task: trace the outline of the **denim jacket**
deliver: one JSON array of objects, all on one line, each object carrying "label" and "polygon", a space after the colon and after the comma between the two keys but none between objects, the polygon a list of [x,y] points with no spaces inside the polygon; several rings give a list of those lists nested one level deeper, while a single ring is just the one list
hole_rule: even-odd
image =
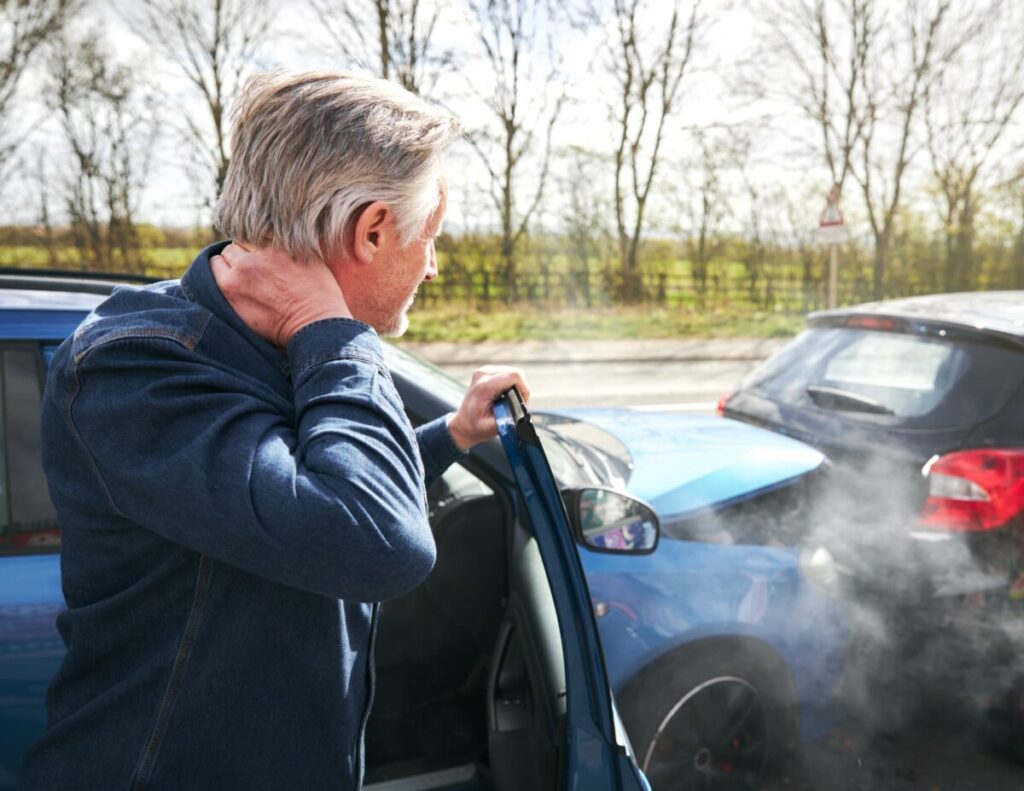
[{"label": "denim jacket", "polygon": [[231,309],[216,285],[208,260],[224,243],[203,250],[183,278],[141,289],[117,289],[60,348],[52,363],[44,396],[43,460],[62,530],[62,583],[68,609],[57,621],[68,653],[48,692],[49,727],[25,758],[24,789],[183,789],[353,789],[362,783],[362,739],[372,696],[376,603],[413,589],[433,568],[435,549],[426,513],[425,480],[443,471],[460,454],[442,418],[413,433],[372,329],[354,320],[329,319],[303,327],[283,352],[255,335]]}]

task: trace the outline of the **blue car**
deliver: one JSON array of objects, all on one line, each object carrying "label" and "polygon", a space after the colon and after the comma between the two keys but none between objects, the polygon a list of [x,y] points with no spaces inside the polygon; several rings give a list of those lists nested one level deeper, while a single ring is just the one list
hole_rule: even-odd
[{"label": "blue car", "polygon": [[[409,787],[459,789],[640,789],[648,786],[638,762],[657,788],[748,788],[782,753],[819,733],[841,669],[844,635],[831,589],[829,558],[823,550],[801,546],[800,491],[816,475],[823,459],[800,443],[730,421],[614,410],[529,415],[512,394],[495,406],[501,436],[447,471],[427,494],[438,551],[438,564],[423,586],[383,606],[375,654],[378,671],[374,710],[367,729],[367,787],[379,791]],[[45,725],[44,692],[65,651],[53,621],[63,607],[59,570],[59,533],[40,465],[38,426],[41,383],[54,349],[111,287],[109,283],[78,278],[0,276],[0,362],[3,381],[4,520],[0,529],[0,789],[15,786],[22,753]],[[463,387],[408,353],[388,346],[389,365],[414,424],[444,413],[460,401]]]},{"label": "blue car", "polygon": [[545,440],[559,481],[585,482],[579,474],[583,451],[573,461],[570,442],[590,448],[589,474],[652,505],[661,523],[661,539],[655,551],[641,558],[599,551],[580,552],[600,629],[610,683],[639,760],[654,788],[745,788],[766,768],[797,748],[818,741],[832,725],[832,706],[844,664],[846,635],[832,559],[825,547],[801,545],[810,529],[806,492],[815,489],[825,471],[821,453],[801,443],[722,418],[611,409],[577,410],[535,416],[538,424],[561,438],[561,443]]}]

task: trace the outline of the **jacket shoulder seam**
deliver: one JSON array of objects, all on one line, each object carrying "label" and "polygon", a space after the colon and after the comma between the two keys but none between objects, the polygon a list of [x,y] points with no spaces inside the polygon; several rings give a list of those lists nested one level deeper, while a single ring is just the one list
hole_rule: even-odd
[{"label": "jacket shoulder seam", "polygon": [[[105,333],[91,342],[85,343],[81,349],[75,349],[73,359],[75,364],[79,364],[91,351],[117,341],[134,339],[141,340],[167,340],[177,343],[191,352],[195,350],[204,333],[212,315],[208,312],[204,312],[200,323],[193,332],[189,332],[169,326],[135,326],[118,328]],[[76,332],[76,339],[80,335]]]}]

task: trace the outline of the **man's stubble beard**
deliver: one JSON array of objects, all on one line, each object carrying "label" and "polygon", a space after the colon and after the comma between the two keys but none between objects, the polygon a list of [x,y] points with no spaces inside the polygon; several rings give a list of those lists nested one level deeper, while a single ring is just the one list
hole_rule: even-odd
[{"label": "man's stubble beard", "polygon": [[399,337],[407,331],[409,324],[408,313],[412,306],[418,291],[418,286],[401,307],[388,321],[381,329],[379,333],[382,337]]}]

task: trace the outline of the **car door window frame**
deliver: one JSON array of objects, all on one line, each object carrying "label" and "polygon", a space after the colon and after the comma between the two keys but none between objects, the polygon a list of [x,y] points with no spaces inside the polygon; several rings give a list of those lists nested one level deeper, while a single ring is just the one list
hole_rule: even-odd
[{"label": "car door window frame", "polygon": [[[44,526],[37,529],[40,535],[56,535],[56,514],[50,504],[46,481],[42,466],[39,427],[46,370],[42,347],[38,341],[7,340],[0,342],[0,447],[3,482],[2,505],[2,526],[0,530],[0,556],[15,556],[31,554],[54,554],[60,551],[59,541],[18,545],[13,542],[15,517],[24,502],[32,513],[48,512],[40,522],[53,522],[53,527]],[[12,445],[12,399],[26,394],[11,392],[15,386],[27,386],[35,397],[30,403],[20,404],[19,408],[26,408],[32,413],[18,416],[19,430],[35,431],[34,440],[38,455],[29,460],[20,457],[25,454],[15,454]],[[33,369],[35,387],[31,389],[32,376],[21,382],[13,382],[14,359],[10,355],[19,355]],[[21,464],[32,464],[32,469],[15,472],[12,467],[15,462]]]}]

